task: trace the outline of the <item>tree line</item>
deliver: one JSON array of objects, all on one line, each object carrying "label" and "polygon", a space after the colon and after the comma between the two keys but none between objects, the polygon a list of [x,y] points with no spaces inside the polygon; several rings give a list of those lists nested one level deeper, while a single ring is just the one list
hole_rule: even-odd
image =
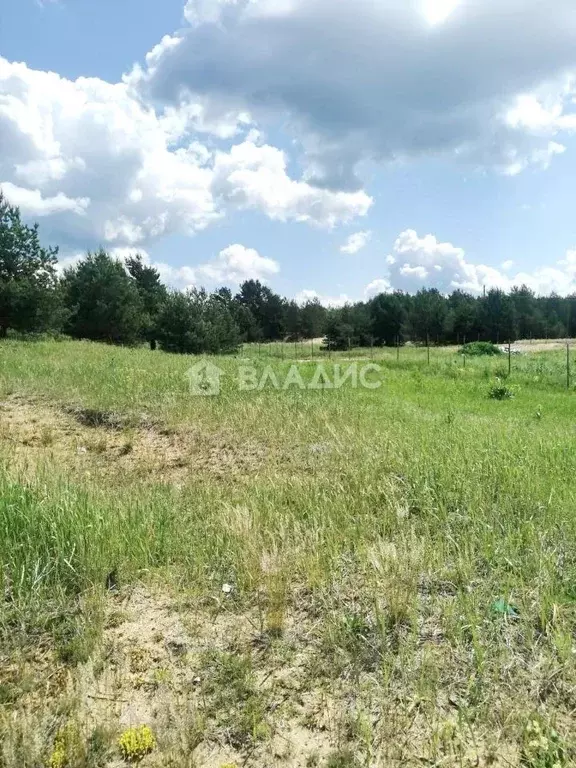
[{"label": "tree line", "polygon": [[159,272],[136,255],[121,263],[101,248],[59,273],[57,266],[58,249],[41,245],[38,224],[31,227],[22,222],[19,209],[9,204],[0,192],[0,339],[12,332],[31,334],[46,332],[63,333],[73,338],[128,345],[146,343],[169,352],[194,354],[236,352],[242,343],[323,338],[326,346],[335,350],[359,346],[394,346],[405,342],[443,344],[482,340],[501,344],[521,338],[559,338],[576,335],[576,296],[537,296],[526,286],[515,287],[508,293],[494,288],[479,297],[457,290],[447,296],[434,289],[424,289],[413,295],[399,291],[378,295],[367,301],[348,304],[340,308],[325,308],[316,298],[303,304],[281,297],[257,280],[244,281],[235,295],[225,286],[211,293],[199,288],[183,292],[169,289],[162,283]]}]

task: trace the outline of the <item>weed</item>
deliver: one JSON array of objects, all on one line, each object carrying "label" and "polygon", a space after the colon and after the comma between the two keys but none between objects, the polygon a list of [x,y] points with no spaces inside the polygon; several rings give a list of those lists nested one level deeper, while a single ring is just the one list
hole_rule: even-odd
[{"label": "weed", "polygon": [[342,749],[331,754],[328,758],[325,764],[326,768],[360,768],[360,763],[351,749]]},{"label": "weed", "polygon": [[496,382],[488,391],[488,396],[490,399],[501,400],[508,400],[513,399],[515,395],[513,391],[509,388],[505,386],[500,382]]},{"label": "weed", "polygon": [[533,719],[526,725],[523,736],[521,756],[521,764],[527,768],[562,768],[565,764],[565,749],[562,738],[554,729],[537,719]]},{"label": "weed", "polygon": [[496,356],[502,354],[502,350],[497,346],[489,342],[476,341],[465,344],[459,351],[459,354],[463,354],[469,356]]},{"label": "weed", "polygon": [[[513,358],[514,387],[502,379],[495,383],[512,393],[523,387],[512,408],[494,408],[485,395],[494,377],[495,360],[473,355],[455,365],[454,350],[432,349],[430,366],[424,349],[374,350],[374,359],[387,367],[386,385],[383,389],[238,393],[229,385],[219,398],[190,398],[183,375],[189,361],[145,350],[45,341],[32,345],[8,341],[2,344],[2,387],[17,394],[1,409],[11,429],[0,428],[0,765],[4,768],[45,765],[64,739],[55,724],[79,722],[87,707],[93,734],[82,732],[78,754],[87,766],[111,763],[119,721],[134,705],[151,707],[142,717],[158,735],[158,746],[145,763],[188,768],[212,754],[212,763],[273,765],[277,739],[294,735],[294,763],[324,766],[334,744],[350,747],[330,756],[333,766],[384,761],[386,765],[467,764],[469,751],[484,765],[497,754],[536,768],[571,764],[570,746],[551,732],[543,707],[569,730],[574,717],[574,602],[576,578],[576,490],[573,482],[575,403],[566,388],[565,351]],[[172,593],[187,606],[178,615],[195,626],[185,654],[175,655],[166,645],[175,615],[124,615],[122,607],[136,580]],[[155,423],[175,425],[169,436],[147,428],[133,414],[154,413]],[[36,450],[47,412],[54,439],[49,452]],[[44,404],[30,448],[22,443],[39,402]],[[101,415],[79,420],[61,407],[70,402]],[[77,445],[92,445],[105,435],[107,447],[100,455],[88,450],[77,460]],[[533,719],[532,711],[542,711],[539,733],[512,726]],[[227,384],[234,381],[236,361],[219,358]],[[114,737],[95,731],[100,721],[115,729]],[[129,460],[117,461],[127,444],[134,446]],[[267,351],[266,365],[287,366]],[[330,446],[320,454],[301,447]]]},{"label": "weed", "polygon": [[122,757],[128,762],[139,762],[156,748],[156,739],[150,727],[146,725],[127,729],[121,735],[118,740],[118,744]]},{"label": "weed", "polygon": [[81,768],[85,763],[87,751],[78,727],[74,722],[69,722],[59,730],[55,738],[53,748],[48,761],[48,768]]}]

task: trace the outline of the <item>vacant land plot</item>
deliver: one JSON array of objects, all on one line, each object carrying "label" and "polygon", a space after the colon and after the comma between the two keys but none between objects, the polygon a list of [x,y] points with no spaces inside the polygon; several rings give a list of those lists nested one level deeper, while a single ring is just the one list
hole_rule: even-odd
[{"label": "vacant land plot", "polygon": [[[222,370],[222,393],[214,397],[191,396],[186,375],[192,358],[73,342],[1,343],[0,352],[0,767],[109,768],[140,760],[142,766],[204,767],[519,766],[554,768],[576,763],[576,393],[567,387],[565,350],[515,356],[509,379],[507,358],[465,360],[452,350],[412,350],[343,353],[339,359],[373,357],[381,367],[381,388],[302,389],[296,386],[239,392],[236,359],[212,359]],[[281,384],[301,349],[288,346],[281,351],[247,349],[260,376],[269,365]],[[298,364],[303,380],[314,377],[315,361]],[[492,389],[514,396],[500,400],[487,396]],[[323,361],[329,376],[340,356]]]}]

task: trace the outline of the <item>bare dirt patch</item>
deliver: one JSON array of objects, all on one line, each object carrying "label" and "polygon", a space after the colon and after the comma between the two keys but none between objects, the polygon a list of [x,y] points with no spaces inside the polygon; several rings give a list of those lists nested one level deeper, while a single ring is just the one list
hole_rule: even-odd
[{"label": "bare dirt patch", "polygon": [[310,694],[303,695],[305,668],[302,656],[290,652],[302,629],[302,622],[290,622],[282,646],[273,650],[261,635],[256,614],[238,615],[229,611],[215,600],[213,611],[195,611],[179,604],[169,597],[139,585],[112,599],[103,638],[101,656],[82,667],[78,684],[83,719],[93,727],[99,723],[111,725],[119,732],[127,728],[148,724],[158,738],[158,749],[143,761],[143,765],[193,765],[216,768],[229,764],[250,766],[279,765],[294,768],[323,763],[336,743],[337,724],[341,718],[329,714],[326,699]]},{"label": "bare dirt patch", "polygon": [[[566,339],[557,339],[551,340],[535,339],[533,340],[522,340],[515,342],[512,346],[513,349],[517,349],[524,353],[552,351],[565,350],[567,341]],[[570,340],[570,345],[572,348],[576,348],[576,340]]]},{"label": "bare dirt patch", "polygon": [[0,445],[7,447],[12,461],[18,465],[29,467],[41,459],[62,466],[68,472],[84,473],[95,471],[107,475],[111,482],[133,478],[139,482],[182,483],[199,475],[238,480],[256,474],[275,457],[268,447],[252,441],[243,441],[228,433],[207,433],[196,427],[183,426],[177,430],[168,429],[145,414],[134,416],[73,406],[62,409],[38,399],[13,396],[0,403]]}]

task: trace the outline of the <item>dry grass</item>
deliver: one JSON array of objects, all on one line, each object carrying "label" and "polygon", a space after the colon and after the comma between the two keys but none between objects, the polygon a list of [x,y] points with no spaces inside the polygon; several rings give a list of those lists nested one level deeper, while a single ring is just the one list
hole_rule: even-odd
[{"label": "dry grass", "polygon": [[0,768],[119,768],[123,763],[118,738],[127,728],[149,725],[157,741],[142,766],[334,768],[414,766],[521,766],[545,768],[573,765],[576,700],[576,492],[574,484],[576,404],[561,382],[561,354],[518,356],[514,401],[492,402],[486,394],[501,361],[462,361],[450,351],[428,368],[420,350],[403,351],[407,359],[399,364],[385,356],[386,386],[380,391],[224,393],[220,399],[189,398],[181,358],[88,345],[2,345],[0,471]]}]

